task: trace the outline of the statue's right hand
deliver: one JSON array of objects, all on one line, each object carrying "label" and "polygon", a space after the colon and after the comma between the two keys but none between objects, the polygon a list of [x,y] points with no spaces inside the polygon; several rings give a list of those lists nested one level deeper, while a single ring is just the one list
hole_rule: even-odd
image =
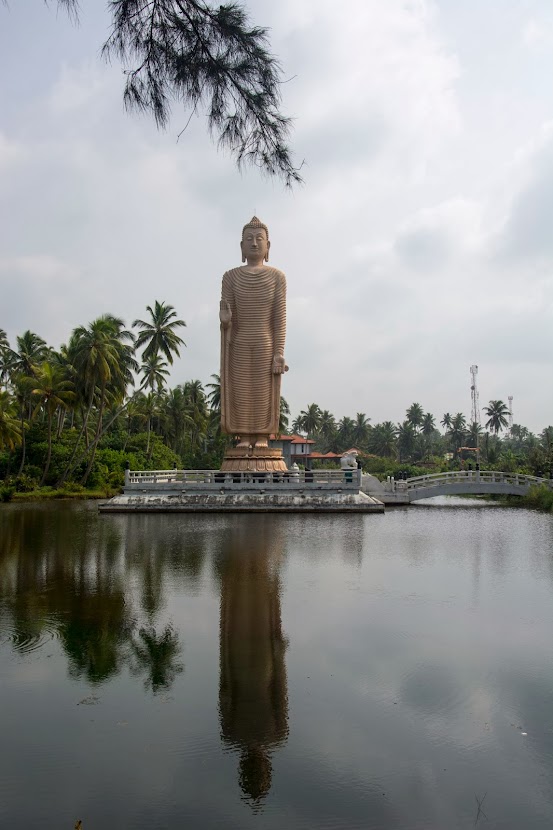
[{"label": "statue's right hand", "polygon": [[230,305],[228,301],[220,301],[220,321],[223,326],[227,326],[231,321],[232,317],[232,313]]}]

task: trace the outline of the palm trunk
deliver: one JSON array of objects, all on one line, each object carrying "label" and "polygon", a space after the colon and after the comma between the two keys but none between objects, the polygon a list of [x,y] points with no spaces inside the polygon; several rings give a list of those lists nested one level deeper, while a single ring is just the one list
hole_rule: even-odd
[{"label": "palm trunk", "polygon": [[92,395],[88,408],[83,418],[83,423],[80,432],[73,448],[72,454],[60,479],[57,483],[57,487],[61,487],[73,471],[71,468],[73,462],[81,439],[86,430],[90,413],[93,405],[94,395]]},{"label": "palm trunk", "polygon": [[59,440],[63,431],[64,423],[65,423],[66,411],[64,407],[60,407],[58,414],[58,424],[57,428],[56,439]]},{"label": "palm trunk", "polygon": [[69,471],[68,475],[71,475],[74,471],[86,458],[91,450],[95,450],[96,447],[99,441],[115,421],[122,413],[126,408],[134,399],[137,393],[136,392],[126,403],[121,406],[103,428],[98,436],[73,465],[73,466]]},{"label": "palm trunk", "polygon": [[51,459],[52,439],[52,417],[49,411],[48,414],[48,450],[45,468],[39,486],[42,487],[45,481],[49,468]]},{"label": "palm trunk", "polygon": [[130,427],[129,427],[126,434],[122,450],[125,452],[130,436]]},{"label": "palm trunk", "polygon": [[21,406],[20,409],[21,433],[22,437],[22,453],[20,465],[17,475],[20,476],[22,473],[24,467],[26,454],[26,435],[24,425],[24,415],[23,406]]},{"label": "palm trunk", "polygon": [[100,403],[98,414],[98,421],[95,435],[93,443],[93,447],[90,459],[83,477],[81,481],[81,485],[85,486],[91,471],[94,461],[97,445],[100,439],[102,432],[102,425],[103,413],[105,405],[105,383],[102,383]]}]

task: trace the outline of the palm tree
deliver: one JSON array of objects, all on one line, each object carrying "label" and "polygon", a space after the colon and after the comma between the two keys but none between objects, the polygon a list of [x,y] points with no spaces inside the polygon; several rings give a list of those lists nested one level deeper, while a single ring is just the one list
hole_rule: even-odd
[{"label": "palm tree", "polygon": [[126,428],[127,432],[124,443],[123,450],[125,450],[132,431],[133,424],[140,424],[147,420],[147,416],[145,413],[145,408],[143,403],[144,395],[141,391],[133,396],[132,400],[129,401],[125,410]]},{"label": "palm tree", "polygon": [[551,455],[553,451],[553,426],[550,425],[543,429],[539,436],[541,444],[548,454]]},{"label": "palm tree", "polygon": [[[127,386],[133,382],[132,372],[138,370],[138,365],[134,357],[134,337],[131,332],[124,329],[124,321],[109,314],[105,314],[95,320],[87,327],[80,326],[73,332],[68,349],[74,368],[81,379],[87,402],[87,406],[80,434],[77,439],[69,462],[59,483],[60,486],[90,451],[90,459],[82,480],[85,485],[93,464],[97,445],[102,433],[104,411],[108,400],[115,404],[124,398]],[[94,439],[83,456],[75,464],[74,459],[81,439],[87,428],[89,417],[95,403],[97,407],[97,421]]]},{"label": "palm tree", "polygon": [[[88,327],[81,326],[74,330],[69,347],[73,364],[78,374],[82,379],[86,390],[88,405],[85,421],[87,422],[93,406],[97,400],[101,411],[99,420],[101,424],[101,416],[105,402],[106,391],[113,378],[119,376],[122,368],[119,364],[122,342],[130,340],[132,343],[132,334],[123,330],[123,321],[106,313],[90,323]],[[134,363],[133,368],[139,367]]]},{"label": "palm tree", "polygon": [[147,434],[146,455],[149,460],[150,457],[150,445],[152,422],[153,418],[159,411],[159,406],[160,398],[159,394],[153,391],[151,391],[140,398],[140,403],[142,407],[142,412],[147,424]]},{"label": "palm tree", "polygon": [[143,379],[142,384],[142,388],[149,388],[153,393],[154,390],[161,391],[165,384],[166,378],[170,373],[167,367],[167,363],[157,354],[150,354],[144,361],[140,368]]},{"label": "palm tree", "polygon": [[316,434],[319,428],[321,416],[321,411],[319,407],[315,402],[307,406],[306,410],[300,412],[300,415],[298,420],[301,429],[307,433],[307,436],[311,438],[315,434]]},{"label": "palm tree", "polygon": [[141,330],[136,339],[136,349],[140,348],[146,344],[142,357],[145,362],[152,355],[163,354],[171,366],[173,362],[173,353],[180,357],[179,346],[187,344],[176,334],[175,329],[179,327],[185,327],[186,323],[182,320],[175,319],[177,314],[173,306],[163,303],[159,303],[156,299],[153,310],[151,306],[147,306],[147,310],[150,314],[151,320],[145,321],[138,319],[133,322],[133,327],[137,327]]},{"label": "palm tree", "polygon": [[279,434],[286,433],[289,424],[290,408],[285,398],[281,396],[280,401],[279,428]]},{"label": "palm tree", "polygon": [[451,429],[452,418],[451,414],[447,411],[443,416],[442,420],[441,421],[441,425],[447,430]]},{"label": "palm tree", "polygon": [[[25,378],[34,377],[39,366],[48,356],[49,350],[45,341],[35,333],[28,330],[16,338],[17,346],[17,352],[8,348],[5,352],[5,367],[4,371],[9,373],[13,385],[16,385],[19,378]],[[22,425],[26,409],[27,420],[31,420],[32,405],[28,391],[28,385],[19,389],[18,400],[23,409],[20,418]]]},{"label": "palm tree", "polygon": [[0,392],[0,450],[7,448],[7,449],[12,450],[22,442],[22,430],[17,415],[17,410],[15,402],[9,393],[5,390]]},{"label": "palm tree", "polygon": [[32,416],[34,417],[42,407],[46,413],[48,430],[47,434],[48,450],[44,471],[39,486],[43,485],[48,473],[51,459],[52,441],[52,423],[53,417],[58,407],[66,407],[74,397],[71,382],[67,380],[62,370],[48,361],[44,361],[36,371],[36,376],[30,379],[31,394],[40,399]]},{"label": "palm tree", "polygon": [[511,440],[515,441],[521,444],[523,443],[533,435],[526,427],[518,424],[513,424],[510,431],[510,436]]},{"label": "palm tree", "polygon": [[0,385],[6,383],[9,373],[10,362],[9,360],[10,348],[6,332],[0,328]]},{"label": "palm tree", "polygon": [[434,416],[430,413],[425,413],[423,418],[421,430],[424,436],[430,437],[434,432],[436,428]]},{"label": "palm tree", "polygon": [[291,428],[294,434],[303,432],[303,419],[301,413],[292,421]]},{"label": "palm tree", "polygon": [[406,460],[410,458],[414,452],[416,439],[416,428],[414,424],[408,420],[398,425],[397,432],[399,457],[400,463],[402,459]]},{"label": "palm tree", "polygon": [[192,451],[197,451],[200,445],[200,441],[205,438],[209,417],[204,389],[199,380],[187,381],[182,387],[185,404],[185,410],[189,419],[190,429],[190,443]]},{"label": "palm tree", "polygon": [[171,448],[175,453],[183,454],[186,431],[191,425],[191,418],[188,411],[187,402],[184,393],[183,386],[179,386],[169,390],[167,397],[164,403],[164,423],[165,435]]},{"label": "palm tree", "polygon": [[374,426],[371,432],[369,446],[371,452],[383,457],[395,457],[397,450],[397,430],[394,424],[390,420]]},{"label": "palm tree", "polygon": [[479,446],[479,440],[483,432],[481,426],[476,422],[472,422],[470,427],[466,435],[467,445],[471,447],[478,448]]},{"label": "palm tree", "polygon": [[421,428],[422,437],[421,442],[422,446],[421,449],[424,457],[428,457],[431,453],[433,448],[433,440],[436,429],[434,416],[430,413],[425,413],[422,421]]},{"label": "palm tree", "polygon": [[508,426],[509,409],[502,400],[490,400],[489,405],[483,408],[489,420],[486,423],[486,427],[491,429],[496,435],[503,429]]},{"label": "palm tree", "polygon": [[337,436],[341,450],[343,451],[350,448],[354,440],[355,421],[351,418],[345,415],[337,424]]},{"label": "palm tree", "polygon": [[97,446],[102,434],[104,410],[108,400],[112,406],[121,402],[125,397],[127,386],[134,383],[132,372],[138,370],[138,365],[134,357],[134,335],[129,331],[124,329],[124,321],[109,314],[100,319],[106,321],[107,325],[103,325],[103,335],[100,345],[100,356],[104,355],[105,359],[100,359],[97,364],[96,385],[99,390],[99,397],[97,409],[97,424],[95,436],[91,446],[90,458],[81,483],[85,484],[91,471]]},{"label": "palm tree", "polygon": [[320,420],[318,432],[318,441],[325,452],[330,450],[335,451],[334,447],[336,446],[337,428],[334,415],[328,410],[325,410],[320,412]]},{"label": "palm tree", "polygon": [[23,335],[17,337],[17,351],[10,351],[11,363],[11,370],[26,376],[34,376],[37,368],[44,359],[48,358],[49,350],[47,344],[42,338],[28,329]]},{"label": "palm tree", "polygon": [[464,443],[466,432],[466,421],[465,417],[462,413],[458,413],[451,419],[451,426],[448,434],[453,444],[455,450],[458,450]]},{"label": "palm tree", "polygon": [[407,409],[406,414],[407,421],[416,431],[421,424],[422,424],[424,416],[424,412],[420,404],[414,403]]},{"label": "palm tree", "polygon": [[358,412],[354,423],[353,432],[353,440],[356,446],[362,446],[366,445],[371,429],[369,422],[371,420],[363,413]]},{"label": "palm tree", "polygon": [[65,375],[66,379],[72,382],[75,396],[70,406],[66,408],[60,408],[58,411],[58,428],[56,438],[60,437],[64,428],[66,413],[70,408],[73,422],[76,409],[81,401],[80,395],[81,389],[80,379],[72,360],[72,356],[67,345],[61,344],[59,351],[51,350],[49,360],[55,366],[59,367]]},{"label": "palm tree", "polygon": [[12,377],[12,387],[14,398],[19,410],[19,419],[21,439],[21,457],[19,469],[17,475],[19,476],[22,474],[26,458],[26,431],[29,425],[29,421],[25,419],[25,413],[30,410],[30,403],[29,378],[19,374],[14,374]]},{"label": "palm tree", "polygon": [[211,377],[214,382],[206,384],[206,388],[211,390],[208,395],[207,398],[210,408],[216,414],[220,415],[221,411],[221,382],[219,374],[212,374]]}]

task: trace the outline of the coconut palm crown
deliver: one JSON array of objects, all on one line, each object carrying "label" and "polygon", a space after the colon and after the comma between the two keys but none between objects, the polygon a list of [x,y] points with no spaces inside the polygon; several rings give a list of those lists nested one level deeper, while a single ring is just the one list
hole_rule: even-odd
[{"label": "coconut palm crown", "polygon": [[138,327],[140,331],[136,339],[136,349],[146,345],[141,357],[145,363],[153,355],[163,353],[169,364],[173,365],[173,355],[180,357],[179,346],[186,345],[180,336],[176,333],[175,329],[187,326],[184,320],[175,319],[177,314],[173,306],[156,300],[153,307],[147,306],[151,318],[149,322],[138,319],[133,322],[133,327]]}]

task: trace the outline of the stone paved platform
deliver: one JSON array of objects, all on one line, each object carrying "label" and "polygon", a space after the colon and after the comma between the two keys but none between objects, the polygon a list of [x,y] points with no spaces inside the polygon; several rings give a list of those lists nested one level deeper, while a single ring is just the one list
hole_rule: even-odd
[{"label": "stone paved platform", "polygon": [[385,508],[382,502],[361,492],[351,493],[324,492],[318,491],[312,493],[295,491],[274,493],[275,492],[235,491],[212,493],[198,493],[175,491],[156,492],[124,493],[98,505],[101,513],[176,512],[206,512],[210,513],[225,512],[249,512],[342,513],[383,513]]}]

